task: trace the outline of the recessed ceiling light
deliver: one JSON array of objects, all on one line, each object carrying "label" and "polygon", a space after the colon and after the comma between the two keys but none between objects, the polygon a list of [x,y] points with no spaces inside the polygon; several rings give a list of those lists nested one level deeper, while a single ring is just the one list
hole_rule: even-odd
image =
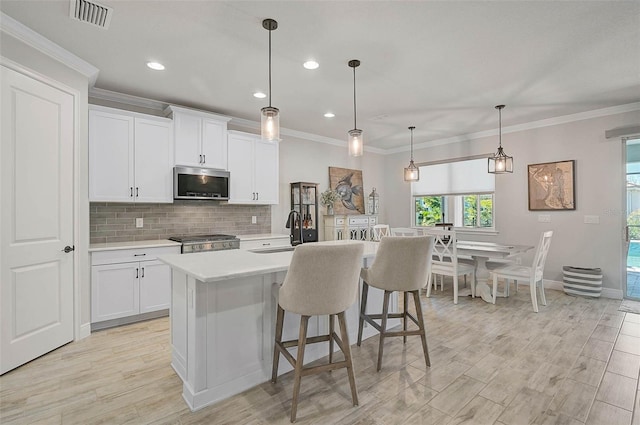
[{"label": "recessed ceiling light", "polygon": [[162,64],[157,62],[148,62],[147,65],[150,68],[154,70],[164,70],[165,68],[166,67]]},{"label": "recessed ceiling light", "polygon": [[328,112],[324,114],[324,117],[328,118],[332,118],[335,117],[335,114],[330,112]]},{"label": "recessed ceiling light", "polygon": [[310,70],[317,69],[319,66],[318,62],[311,60],[308,61],[303,64],[303,65],[305,68]]},{"label": "recessed ceiling light", "polygon": [[262,92],[256,92],[252,95],[255,97],[261,99],[266,97],[266,94]]}]

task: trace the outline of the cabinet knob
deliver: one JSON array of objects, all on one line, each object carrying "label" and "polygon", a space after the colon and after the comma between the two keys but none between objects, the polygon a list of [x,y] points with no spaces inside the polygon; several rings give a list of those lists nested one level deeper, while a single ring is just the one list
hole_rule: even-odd
[{"label": "cabinet knob", "polygon": [[136,187],[136,199],[139,195],[139,189],[140,188]]},{"label": "cabinet knob", "polygon": [[203,157],[202,162],[203,164],[206,163],[206,155],[202,155],[202,159]]},{"label": "cabinet knob", "polygon": [[133,197],[133,187],[130,187],[130,197]]},{"label": "cabinet knob", "polygon": [[139,277],[139,268],[136,268],[136,279],[140,278]]}]

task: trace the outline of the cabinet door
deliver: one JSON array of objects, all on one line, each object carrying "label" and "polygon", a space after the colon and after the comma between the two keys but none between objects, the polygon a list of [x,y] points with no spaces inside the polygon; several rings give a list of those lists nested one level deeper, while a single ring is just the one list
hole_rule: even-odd
[{"label": "cabinet door", "polygon": [[169,308],[171,297],[171,268],[158,260],[153,261],[140,262],[140,282],[139,287],[140,313],[144,313]]},{"label": "cabinet door", "polygon": [[278,204],[279,198],[279,146],[277,142],[269,142],[258,139],[255,143],[254,149],[255,167],[255,173],[254,178],[257,204]]},{"label": "cabinet door", "polygon": [[230,174],[229,185],[229,203],[250,204],[255,203],[254,176],[254,138],[236,134],[229,133],[228,140],[228,165]]},{"label": "cabinet door", "polygon": [[202,166],[202,154],[201,150],[202,136],[202,119],[196,116],[175,112],[173,116],[175,131],[175,165]]},{"label": "cabinet door", "polygon": [[136,202],[173,203],[172,168],[171,122],[165,121],[135,118],[135,187],[134,194]]},{"label": "cabinet door", "polygon": [[115,264],[92,266],[91,287],[91,297],[92,301],[91,318],[92,323],[129,316],[139,313],[139,263],[135,263]]},{"label": "cabinet door", "polygon": [[226,122],[222,122],[206,119],[202,119],[202,143],[203,167],[227,170],[228,163],[227,160],[227,126]]},{"label": "cabinet door", "polygon": [[133,164],[134,152],[134,117],[93,110],[89,112],[89,201],[133,202],[134,180],[134,168]]}]

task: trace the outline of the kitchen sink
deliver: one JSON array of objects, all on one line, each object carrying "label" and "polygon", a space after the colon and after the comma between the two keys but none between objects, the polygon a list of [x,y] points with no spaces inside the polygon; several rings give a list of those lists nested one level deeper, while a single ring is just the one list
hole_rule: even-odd
[{"label": "kitchen sink", "polygon": [[262,254],[272,253],[287,252],[292,251],[296,248],[292,246],[280,246],[282,247],[261,248],[249,250],[250,252]]}]

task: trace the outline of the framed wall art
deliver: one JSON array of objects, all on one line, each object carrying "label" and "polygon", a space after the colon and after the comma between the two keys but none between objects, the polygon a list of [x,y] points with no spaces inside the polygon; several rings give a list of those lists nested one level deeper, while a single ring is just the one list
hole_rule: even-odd
[{"label": "framed wall art", "polygon": [[575,197],[575,160],[552,162],[528,165],[528,210],[533,211],[570,210],[576,210]]},{"label": "framed wall art", "polygon": [[361,170],[349,169],[334,167],[329,167],[330,188],[335,190],[339,194],[341,199],[334,204],[334,211],[336,215],[353,214],[365,214],[363,182]]}]

